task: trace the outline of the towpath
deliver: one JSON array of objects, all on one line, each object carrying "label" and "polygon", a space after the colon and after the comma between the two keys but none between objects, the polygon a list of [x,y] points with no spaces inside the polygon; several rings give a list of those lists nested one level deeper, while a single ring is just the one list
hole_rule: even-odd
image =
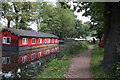
[{"label": "towpath", "polygon": [[78,54],[78,55],[73,57],[71,60],[71,65],[68,72],[67,71],[64,75],[65,78],[92,78],[92,75],[90,71],[90,67],[91,53],[92,48],[93,50],[93,45],[90,45],[88,50],[87,50],[82,53]]}]

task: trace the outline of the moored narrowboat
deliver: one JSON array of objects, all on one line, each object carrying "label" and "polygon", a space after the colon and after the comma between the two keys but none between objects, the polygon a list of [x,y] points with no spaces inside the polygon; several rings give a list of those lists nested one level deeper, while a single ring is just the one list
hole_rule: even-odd
[{"label": "moored narrowboat", "polygon": [[52,34],[45,33],[41,32],[37,32],[32,30],[25,30],[19,29],[5,28],[7,29],[3,29],[0,34],[1,39],[0,40],[1,40],[1,44],[0,45],[2,45],[2,50],[6,50],[17,51],[30,49],[41,48],[50,46],[54,46],[58,44],[59,43],[58,38],[58,37]]}]

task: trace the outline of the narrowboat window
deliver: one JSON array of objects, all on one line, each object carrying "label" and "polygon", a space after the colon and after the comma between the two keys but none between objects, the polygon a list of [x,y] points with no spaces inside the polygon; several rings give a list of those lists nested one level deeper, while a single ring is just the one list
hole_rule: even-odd
[{"label": "narrowboat window", "polygon": [[48,39],[48,43],[50,43],[50,39]]},{"label": "narrowboat window", "polygon": [[2,57],[2,64],[10,64],[10,57]]},{"label": "narrowboat window", "polygon": [[44,43],[47,43],[47,39],[46,40],[45,38]]},{"label": "narrowboat window", "polygon": [[42,43],[42,39],[40,37],[39,39],[39,43]]},{"label": "narrowboat window", "polygon": [[46,50],[44,53],[45,54],[47,54]]},{"label": "narrowboat window", "polygon": [[36,43],[36,39],[34,38],[32,38],[32,42],[33,44]]},{"label": "narrowboat window", "polygon": [[35,58],[35,54],[32,54],[31,57],[32,60],[36,59]]},{"label": "narrowboat window", "polygon": [[10,44],[11,40],[11,38],[9,37],[3,37],[3,41],[1,41],[5,44]]},{"label": "narrowboat window", "polygon": [[56,43],[58,43],[58,40],[56,38]]},{"label": "narrowboat window", "polygon": [[43,56],[42,55],[42,52],[39,52],[39,57]]},{"label": "narrowboat window", "polygon": [[46,49],[45,54],[48,55],[49,53],[48,49],[47,51]]},{"label": "narrowboat window", "polygon": [[27,38],[23,38],[22,40],[22,44],[27,44]]},{"label": "narrowboat window", "polygon": [[54,43],[54,39],[52,39],[52,43]]},{"label": "narrowboat window", "polygon": [[57,43],[57,39],[55,39],[55,43]]},{"label": "narrowboat window", "polygon": [[50,54],[50,50],[47,50],[47,53]]},{"label": "narrowboat window", "polygon": [[22,63],[28,62],[27,61],[27,56],[23,56],[22,59]]},{"label": "narrowboat window", "polygon": [[52,52],[54,52],[54,49],[52,49]]}]

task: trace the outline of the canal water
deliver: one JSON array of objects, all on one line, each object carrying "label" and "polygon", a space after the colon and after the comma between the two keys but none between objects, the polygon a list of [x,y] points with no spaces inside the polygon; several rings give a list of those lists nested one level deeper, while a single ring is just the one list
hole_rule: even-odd
[{"label": "canal water", "polygon": [[54,59],[61,59],[63,55],[62,52],[61,52],[64,47],[64,45],[58,45],[56,46],[43,48],[37,49],[28,50],[15,52],[11,51],[2,51],[2,72],[1,70],[0,75],[2,75],[2,79],[13,78],[21,78],[25,79],[37,76],[38,75],[41,73],[42,73],[42,72],[46,66],[48,62],[50,62]]}]

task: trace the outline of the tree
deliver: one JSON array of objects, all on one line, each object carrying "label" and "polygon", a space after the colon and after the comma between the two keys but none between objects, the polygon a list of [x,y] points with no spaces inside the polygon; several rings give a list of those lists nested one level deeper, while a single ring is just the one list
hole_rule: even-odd
[{"label": "tree", "polygon": [[106,3],[105,6],[106,6],[105,17],[106,18],[105,21],[105,54],[102,65],[105,67],[111,66],[111,65],[115,63],[117,59],[119,59],[118,55],[120,54],[118,53],[120,45],[119,46],[120,41],[119,37],[120,39],[120,30],[119,32],[120,28],[119,24],[120,22],[120,17],[118,17],[120,13],[119,14],[120,3]]},{"label": "tree", "polygon": [[120,3],[79,3],[83,5],[79,7],[83,10],[85,10],[84,16],[91,16],[91,18],[92,28],[93,26],[96,27],[92,29],[96,29],[98,33],[103,33],[104,31],[105,37],[105,49],[104,53],[105,52],[103,61],[102,62],[102,66],[105,68],[107,68],[111,66],[117,61],[115,60],[119,58],[117,57],[118,55],[120,39],[119,40],[120,36],[120,30],[119,32],[120,28],[119,24],[120,22],[120,17],[118,17],[120,13],[119,14]]},{"label": "tree", "polygon": [[13,14],[12,10],[12,6],[7,2],[3,2],[2,5],[1,12],[0,10],[1,14],[1,18],[3,18],[7,20],[7,27],[10,28],[10,24],[13,19],[12,13]]},{"label": "tree", "polygon": [[34,21],[33,16],[34,18],[34,15],[35,9],[33,5],[35,3],[27,2],[12,2],[15,13],[14,11],[14,20],[16,24],[15,27],[19,29],[25,29],[30,21]]},{"label": "tree", "polygon": [[75,18],[72,11],[68,8],[62,8],[60,4],[57,4],[57,7],[55,7],[52,5],[45,3],[44,3],[42,7],[41,13],[40,13],[43,20],[41,23],[41,29],[38,31],[41,31],[54,34],[62,38],[65,37],[72,37],[74,33],[75,27],[74,29],[75,23]]},{"label": "tree", "polygon": [[27,29],[27,27],[29,24],[28,23],[32,21],[34,21],[34,17],[33,19],[35,13],[34,13],[36,10],[34,4],[35,3],[27,2],[2,2],[2,7],[1,11],[2,15],[2,18],[7,19],[8,23],[7,24],[8,28],[10,28],[10,23],[12,20],[15,24],[14,28],[21,29]]}]

